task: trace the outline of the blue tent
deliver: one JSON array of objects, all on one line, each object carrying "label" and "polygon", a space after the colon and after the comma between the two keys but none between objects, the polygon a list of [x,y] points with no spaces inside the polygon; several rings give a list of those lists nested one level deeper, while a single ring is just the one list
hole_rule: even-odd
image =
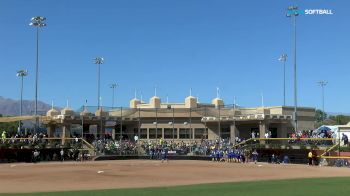
[{"label": "blue tent", "polygon": [[328,127],[323,125],[324,126],[319,127],[317,130],[317,131],[322,132],[326,132],[331,130],[332,129]]}]

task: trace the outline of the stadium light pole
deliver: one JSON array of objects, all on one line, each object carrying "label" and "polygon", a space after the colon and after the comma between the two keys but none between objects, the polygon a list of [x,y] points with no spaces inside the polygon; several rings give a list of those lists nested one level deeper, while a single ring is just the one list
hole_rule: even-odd
[{"label": "stadium light pole", "polygon": [[[236,98],[234,95],[233,100],[233,109],[232,107],[233,111],[232,116],[233,120],[233,124],[235,130],[236,128],[236,121],[235,117],[236,107]],[[234,144],[236,143],[236,139],[235,137],[233,138],[229,137],[231,138],[231,142]],[[236,133],[235,134],[236,136]]]},{"label": "stadium light pole", "polygon": [[138,110],[138,141],[136,142],[138,142],[140,138],[141,124],[141,107],[139,107]]},{"label": "stadium light pole", "polygon": [[111,83],[113,84],[110,84],[110,88],[112,89],[112,109],[114,109],[115,94],[115,91],[118,86],[119,85],[115,83]]},{"label": "stadium light pole", "polygon": [[193,109],[189,108],[189,118],[190,116],[189,121],[189,125],[190,139],[194,139],[194,135],[192,131],[192,110]]},{"label": "stadium light pole", "polygon": [[37,132],[38,124],[38,117],[37,119],[38,112],[38,108],[37,110],[38,104],[38,83],[39,65],[39,28],[45,27],[46,25],[47,24],[43,22],[47,19],[44,17],[40,16],[36,16],[31,18],[31,23],[28,25],[35,27],[36,29],[36,67],[35,86],[35,115],[36,119],[35,126],[35,133]]},{"label": "stadium light pole", "polygon": [[156,142],[158,138],[158,116],[157,111],[158,113],[157,108],[155,108],[156,117],[156,121],[155,125],[156,129]]},{"label": "stadium light pole", "polygon": [[98,98],[97,96],[98,100],[98,111],[100,108],[100,65],[104,63],[104,58],[102,57],[96,57],[94,60],[94,65],[95,63],[98,67],[98,82],[97,80],[98,84]]},{"label": "stadium light pole", "polygon": [[324,106],[324,87],[329,83],[326,81],[320,81],[317,83],[321,86],[322,92],[322,123],[325,119],[325,115]]},{"label": "stadium light pole", "polygon": [[[20,70],[18,71],[17,72],[17,77],[21,77],[21,81],[20,94],[20,116],[22,116],[22,112],[23,98],[23,85],[24,77],[28,75],[28,71],[26,70]],[[19,134],[21,130],[21,120],[19,120],[18,130]]]},{"label": "stadium light pole", "polygon": [[289,6],[287,10],[287,12],[286,16],[292,18],[294,30],[293,29],[294,39],[294,116],[293,114],[295,125],[295,131],[299,130],[298,129],[298,123],[297,116],[298,118],[297,111],[297,62],[296,64],[297,56],[296,58],[297,53],[296,44],[297,44],[296,39],[296,17],[299,15],[297,6]]},{"label": "stadium light pole", "polygon": [[[174,143],[175,135],[175,126],[174,128],[175,124],[174,126],[175,120],[175,116],[174,115],[175,111],[174,110],[176,109],[172,108],[172,122],[173,136],[173,141]],[[177,135],[176,133],[176,137],[177,139]]]},{"label": "stadium light pole", "polygon": [[120,117],[121,115],[120,122],[120,141],[121,143],[123,136],[122,134],[123,130],[123,126],[122,128],[123,124],[123,108],[124,107],[120,106]]},{"label": "stadium light pole", "polygon": [[158,124],[156,120],[155,122],[154,120],[153,125],[155,125],[156,129],[155,127],[156,135],[155,133],[155,138],[157,141],[157,124]]},{"label": "stadium light pole", "polygon": [[284,79],[283,92],[283,106],[286,106],[286,66],[287,54],[282,54],[279,59],[279,61],[283,62],[283,73],[284,77],[283,81]]},{"label": "stadium light pole", "polygon": [[[187,134],[187,128],[188,122],[186,121],[182,124],[184,124],[185,130],[185,134]],[[187,137],[187,136],[186,135],[186,137]],[[189,139],[190,139],[190,138],[189,137]]]},{"label": "stadium light pole", "polygon": [[[83,139],[84,138],[83,134],[84,136],[84,115],[81,115],[81,124],[82,128],[81,133],[81,138]],[[84,103],[82,112],[83,114],[86,110],[87,102],[87,98],[85,101],[85,105]]]}]

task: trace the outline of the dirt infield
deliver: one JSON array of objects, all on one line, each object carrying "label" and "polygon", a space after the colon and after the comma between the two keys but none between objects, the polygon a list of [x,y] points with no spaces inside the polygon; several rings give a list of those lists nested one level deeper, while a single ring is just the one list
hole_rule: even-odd
[{"label": "dirt infield", "polygon": [[127,160],[125,161],[115,161],[77,162],[67,162],[43,163],[33,164],[29,163],[9,164],[0,164],[0,193],[61,191],[76,190],[106,189],[115,188],[146,187],[184,185],[206,183],[247,181],[258,180],[321,177],[350,176],[350,169],[346,168],[316,167],[311,167],[303,165],[274,165],[262,163],[262,164],[217,163],[205,161],[170,161],[166,163],[150,160]]}]

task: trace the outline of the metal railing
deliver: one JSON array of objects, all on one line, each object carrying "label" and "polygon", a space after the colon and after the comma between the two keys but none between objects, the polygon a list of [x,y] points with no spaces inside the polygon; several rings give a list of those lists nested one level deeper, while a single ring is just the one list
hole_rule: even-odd
[{"label": "metal railing", "polygon": [[[0,139],[0,148],[54,148],[74,148],[80,150],[94,150],[94,146],[93,146],[85,140],[82,138],[56,138],[36,137],[32,137],[28,138],[4,138]],[[84,144],[86,147],[88,148],[84,148]]]},{"label": "metal railing", "polygon": [[277,148],[286,149],[304,149],[302,148],[315,149],[326,148],[334,145],[334,139],[330,138],[250,138],[250,139],[243,141],[238,144],[235,145],[235,147],[241,147],[248,148],[246,147],[255,148],[274,148],[279,149]]}]

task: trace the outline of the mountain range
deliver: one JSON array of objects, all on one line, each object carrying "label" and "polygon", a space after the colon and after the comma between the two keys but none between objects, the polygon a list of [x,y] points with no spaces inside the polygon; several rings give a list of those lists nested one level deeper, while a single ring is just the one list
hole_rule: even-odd
[{"label": "mountain range", "polygon": [[[15,100],[7,98],[0,96],[0,114],[4,115],[5,116],[18,116],[20,113],[20,100]],[[31,100],[23,100],[22,109],[22,115],[34,115],[35,101]],[[51,105],[48,104],[40,101],[38,101],[38,114],[42,115],[46,114],[47,111],[51,109]]]},{"label": "mountain range", "polygon": [[350,116],[350,113],[338,112],[326,112],[328,116],[332,115],[333,116],[342,115],[346,116]]}]

